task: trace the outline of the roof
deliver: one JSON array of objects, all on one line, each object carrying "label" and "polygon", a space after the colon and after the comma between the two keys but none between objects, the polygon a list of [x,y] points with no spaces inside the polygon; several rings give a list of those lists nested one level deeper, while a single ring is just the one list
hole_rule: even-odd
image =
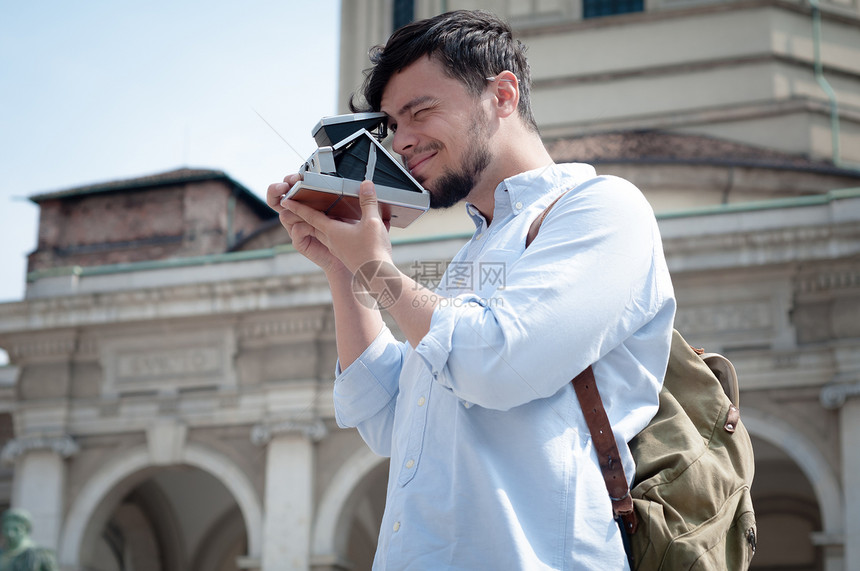
[{"label": "roof", "polygon": [[596,164],[604,163],[701,164],[763,168],[781,170],[799,170],[860,179],[860,170],[836,166],[831,161],[814,159],[803,155],[784,152],[708,136],[651,130],[632,130],[563,138],[547,142],[547,147],[552,157],[559,162],[578,161]]},{"label": "roof", "polygon": [[94,194],[108,193],[173,185],[216,180],[222,180],[233,186],[249,203],[251,207],[267,218],[276,215],[261,198],[247,188],[230,177],[224,171],[211,169],[180,168],[174,170],[131,178],[92,184],[38,194],[29,197],[32,202],[39,203],[49,200],[63,199]]},{"label": "roof", "polygon": [[[60,276],[73,275],[84,277],[195,266],[207,266],[228,263],[272,258],[281,254],[294,252],[295,248],[291,243],[258,250],[237,251],[200,256],[136,262],[87,267],[73,266],[57,267],[28,272],[27,281],[31,283],[42,279]],[[774,199],[754,202],[707,206],[697,209],[656,214],[658,221],[681,218],[690,218],[768,210],[778,211],[793,208],[816,207],[833,205],[842,200],[855,200],[860,198],[860,187],[834,190],[820,195]],[[451,240],[461,242],[472,236],[472,232],[458,232],[453,234],[402,238],[392,240],[392,246],[402,246]],[[852,217],[852,210],[837,207],[833,210],[847,213]],[[27,297],[32,297],[30,291]]]}]

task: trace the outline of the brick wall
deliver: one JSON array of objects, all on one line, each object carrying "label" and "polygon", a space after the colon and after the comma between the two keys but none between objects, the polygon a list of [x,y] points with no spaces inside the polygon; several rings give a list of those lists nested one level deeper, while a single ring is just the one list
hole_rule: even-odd
[{"label": "brick wall", "polygon": [[230,202],[234,199],[233,210],[233,235],[249,235],[265,222],[264,215],[249,205],[247,197],[241,195],[233,199],[234,189],[228,180],[206,180],[202,181],[65,196],[40,201],[40,220],[37,249],[29,257],[29,271],[71,266],[92,266],[215,254],[227,251],[231,242],[228,229]]}]

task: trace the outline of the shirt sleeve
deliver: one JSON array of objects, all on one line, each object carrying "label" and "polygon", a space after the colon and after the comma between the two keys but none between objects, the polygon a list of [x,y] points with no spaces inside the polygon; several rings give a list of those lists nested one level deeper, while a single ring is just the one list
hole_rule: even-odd
[{"label": "shirt sleeve", "polygon": [[553,395],[574,376],[614,349],[650,321],[664,302],[660,284],[663,275],[662,248],[654,214],[641,192],[629,182],[613,177],[596,177],[569,192],[551,210],[534,242],[506,267],[506,283],[487,300],[468,293],[436,307],[429,332],[415,349],[425,360],[435,380],[464,401],[500,411]]},{"label": "shirt sleeve", "polygon": [[398,342],[386,326],[376,338],[355,361],[342,371],[338,361],[333,392],[333,397],[336,421],[341,428],[357,428],[363,439],[374,452],[382,456],[390,456],[391,438],[395,409],[396,398],[399,390],[399,377],[402,366],[405,344]]}]

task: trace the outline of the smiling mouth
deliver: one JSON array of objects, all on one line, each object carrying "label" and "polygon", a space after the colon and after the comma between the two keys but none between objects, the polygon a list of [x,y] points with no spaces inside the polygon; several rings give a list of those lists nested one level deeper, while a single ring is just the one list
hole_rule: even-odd
[{"label": "smiling mouth", "polygon": [[416,174],[416,170],[418,169],[436,155],[435,152],[431,154],[424,157],[418,161],[413,164],[410,162],[408,169],[413,176]]}]

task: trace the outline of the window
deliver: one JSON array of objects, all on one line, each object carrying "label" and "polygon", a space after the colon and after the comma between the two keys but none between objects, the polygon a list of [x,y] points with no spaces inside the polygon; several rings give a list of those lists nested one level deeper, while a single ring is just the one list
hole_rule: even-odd
[{"label": "window", "polygon": [[583,0],[583,18],[585,19],[634,12],[640,12],[644,10],[644,0]]}]

